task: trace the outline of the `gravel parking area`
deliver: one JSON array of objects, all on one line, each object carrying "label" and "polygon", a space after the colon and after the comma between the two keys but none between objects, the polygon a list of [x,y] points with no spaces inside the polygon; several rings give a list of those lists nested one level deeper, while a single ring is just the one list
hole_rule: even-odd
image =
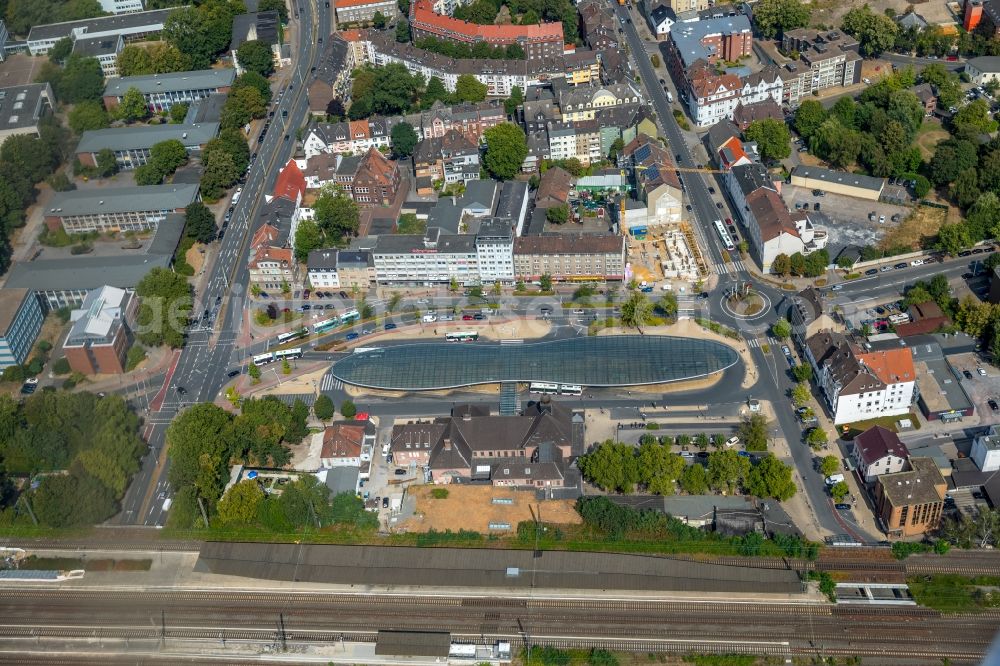
[{"label": "gravel parking area", "polygon": [[[886,231],[897,225],[891,221],[893,215],[899,215],[904,218],[911,213],[907,207],[860,199],[843,195],[828,193],[820,197],[814,196],[811,189],[785,184],[782,188],[782,196],[790,210],[794,211],[796,204],[807,204],[814,224],[827,230],[830,238],[828,250],[831,257],[835,257],[842,248],[849,245],[864,246],[876,244],[885,235]],[[878,215],[885,215],[885,224],[870,221],[868,217],[873,210]],[[820,203],[820,211],[815,211],[815,203]]]}]

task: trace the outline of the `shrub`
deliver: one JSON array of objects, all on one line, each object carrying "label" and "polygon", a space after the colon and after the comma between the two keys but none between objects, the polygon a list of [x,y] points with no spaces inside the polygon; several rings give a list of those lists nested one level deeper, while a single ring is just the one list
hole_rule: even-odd
[{"label": "shrub", "polygon": [[72,371],[69,362],[65,357],[61,357],[54,362],[52,368],[52,372],[57,375],[67,375]]},{"label": "shrub", "polygon": [[342,415],[346,418],[350,419],[354,417],[357,413],[357,408],[355,404],[350,400],[346,400],[342,402],[340,410]]},{"label": "shrub", "polygon": [[446,499],[449,495],[448,489],[444,488],[435,488],[431,490],[431,496],[435,499]]}]

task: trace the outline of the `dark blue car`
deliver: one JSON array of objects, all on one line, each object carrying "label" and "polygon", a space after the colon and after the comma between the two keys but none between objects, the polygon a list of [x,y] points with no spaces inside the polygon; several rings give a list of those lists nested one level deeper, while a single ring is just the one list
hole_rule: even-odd
[{"label": "dark blue car", "polygon": [[388,331],[389,330],[395,329],[397,328],[396,324],[392,323],[386,323],[384,326],[384,330]]},{"label": "dark blue car", "polygon": [[349,341],[357,339],[359,336],[359,334],[355,332],[352,332],[347,334],[345,339]]}]

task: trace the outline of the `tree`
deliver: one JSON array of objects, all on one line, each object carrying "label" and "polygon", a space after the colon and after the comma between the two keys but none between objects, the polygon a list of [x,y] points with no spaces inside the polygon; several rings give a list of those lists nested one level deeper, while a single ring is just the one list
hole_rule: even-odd
[{"label": "tree", "polygon": [[157,267],[152,269],[136,286],[136,292],[140,299],[140,306],[137,319],[138,327],[138,339],[148,347],[164,344],[176,348],[183,346],[183,333],[191,307],[191,289],[185,278],[171,270]]},{"label": "tree", "polygon": [[766,419],[761,413],[754,413],[740,423],[738,430],[739,436],[747,451],[765,451],[767,448],[768,430],[768,424]]},{"label": "tree", "polygon": [[154,74],[151,55],[147,49],[135,44],[127,44],[118,55],[116,60],[118,71],[120,76],[133,76]]},{"label": "tree", "polygon": [[41,182],[53,172],[58,162],[58,156],[48,149],[44,143],[33,135],[23,134],[8,136],[0,146],[0,159],[15,169],[32,183]]},{"label": "tree", "polygon": [[780,461],[772,455],[766,455],[748,472],[746,483],[746,489],[750,494],[760,498],[772,498],[782,501],[789,499],[796,493],[796,487],[792,477],[792,468]]},{"label": "tree", "polygon": [[[756,142],[762,158],[778,160],[786,158],[790,155],[790,147],[791,137],[787,124],[767,117],[767,119],[753,121],[744,132],[746,140]],[[795,4],[799,4],[797,0],[792,0]]]},{"label": "tree", "polygon": [[395,38],[398,43],[409,43],[412,39],[409,21],[404,18],[400,18],[396,23],[395,32]]},{"label": "tree", "polygon": [[[104,90],[104,78],[100,63],[95,58],[82,56],[78,54],[71,54],[66,60],[65,66],[51,81],[57,98],[64,103],[73,104],[88,100],[100,100]],[[37,80],[47,80],[44,71]]]},{"label": "tree", "polygon": [[672,319],[677,315],[678,309],[677,295],[672,292],[665,292],[657,302],[655,307],[665,318]]},{"label": "tree", "polygon": [[185,103],[173,103],[169,112],[170,122],[173,124],[182,124],[186,117],[189,109],[189,105]]},{"label": "tree", "polygon": [[818,129],[827,119],[827,113],[825,109],[819,101],[810,99],[805,99],[795,112],[794,123],[796,132],[804,139],[809,140]]},{"label": "tree", "polygon": [[373,16],[372,21],[373,27],[377,30],[382,30],[387,26],[388,20],[380,11],[376,11]]},{"label": "tree", "polygon": [[406,122],[401,122],[393,126],[390,137],[393,156],[398,159],[411,156],[419,140],[417,134],[412,125]]},{"label": "tree", "polygon": [[977,99],[961,107],[953,116],[951,122],[957,133],[966,130],[976,134],[991,134],[997,130],[997,122],[993,118],[988,104],[983,99]]},{"label": "tree", "polygon": [[257,12],[272,11],[277,11],[282,23],[287,23],[289,19],[288,11],[288,7],[285,0],[260,0],[257,4]]},{"label": "tree", "polygon": [[542,274],[539,279],[540,287],[541,291],[546,292],[552,291],[552,279],[551,275],[547,274]]},{"label": "tree", "polygon": [[96,154],[96,167],[98,175],[105,178],[113,175],[118,172],[119,166],[115,154],[111,149],[103,148]]},{"label": "tree", "polygon": [[762,0],[754,7],[753,16],[753,22],[762,35],[767,38],[781,37],[785,31],[808,26],[810,17],[810,7],[796,0]]},{"label": "tree", "polygon": [[708,476],[704,467],[700,464],[692,464],[685,467],[681,474],[680,485],[683,491],[691,495],[698,495],[706,493],[708,489]]},{"label": "tree", "polygon": [[331,420],[334,416],[335,412],[335,408],[331,399],[326,394],[320,394],[316,399],[313,405],[313,412],[317,419],[324,422]]},{"label": "tree", "polygon": [[212,201],[219,199],[228,187],[235,183],[242,173],[242,169],[235,163],[232,156],[222,148],[211,150],[206,149],[202,154],[202,175],[200,181],[200,191],[203,198]]},{"label": "tree", "polygon": [[499,124],[486,130],[483,135],[487,147],[483,162],[485,167],[493,177],[499,180],[510,180],[519,172],[528,152],[525,133],[520,126],[508,122]]},{"label": "tree", "polygon": [[785,340],[789,338],[792,332],[790,324],[786,318],[781,317],[775,321],[771,328],[771,333],[777,338],[781,340]]},{"label": "tree", "polygon": [[255,118],[263,117],[266,111],[266,103],[257,88],[249,86],[231,90],[220,114],[220,126],[224,128],[241,128]]},{"label": "tree", "polygon": [[101,103],[94,101],[85,101],[75,105],[68,114],[68,123],[71,129],[77,134],[81,134],[86,131],[92,131],[107,128],[110,124],[108,115]]},{"label": "tree", "polygon": [[427,85],[421,100],[421,108],[428,109],[437,101],[447,101],[450,96],[441,79],[436,76],[432,76],[428,81]]},{"label": "tree", "polygon": [[791,273],[791,268],[789,256],[785,254],[779,254],[773,259],[771,267],[771,271],[776,274],[783,276],[787,276]]},{"label": "tree", "polygon": [[651,319],[653,307],[644,293],[639,291],[633,291],[625,302],[621,306],[621,322],[624,327],[629,328],[636,328],[642,334],[641,327],[647,324]]},{"label": "tree", "polygon": [[261,376],[261,370],[256,364],[252,363],[248,367],[248,374],[255,383],[260,381]]},{"label": "tree", "polygon": [[[650,473],[640,472],[640,464],[636,456],[634,447],[627,444],[620,444],[608,440],[596,446],[588,453],[577,460],[582,475],[591,482],[607,491],[632,492],[637,484],[644,479],[651,481]],[[654,455],[659,457],[659,451],[647,450],[646,461],[651,461]],[[666,447],[659,447],[664,452]]]},{"label": "tree", "polygon": [[973,168],[977,165],[977,150],[975,145],[968,141],[957,139],[949,139],[938,143],[927,169],[927,175],[933,183],[940,186],[953,182],[962,171]]},{"label": "tree", "polygon": [[142,93],[138,88],[131,86],[125,92],[117,108],[117,116],[129,123],[145,119],[149,114],[149,109],[146,100]]},{"label": "tree", "polygon": [[274,59],[271,46],[266,41],[254,39],[246,41],[238,47],[236,57],[238,63],[242,69],[267,77],[274,73]]},{"label": "tree", "polygon": [[152,161],[134,168],[133,175],[136,185],[145,186],[157,185],[163,182],[165,174],[160,168],[158,164]]},{"label": "tree", "polygon": [[316,223],[310,219],[304,219],[300,221],[295,233],[294,246],[295,256],[297,261],[302,262],[306,261],[310,252],[321,248],[324,244],[323,235]]},{"label": "tree", "polygon": [[271,102],[272,97],[272,93],[269,80],[265,77],[258,73],[253,71],[247,71],[236,77],[230,89],[231,92],[245,88],[253,88],[258,91],[262,100],[265,105]]},{"label": "tree", "polygon": [[520,86],[514,86],[511,90],[511,94],[505,101],[505,111],[508,116],[513,116],[517,111],[517,109],[524,101],[523,91]]},{"label": "tree", "polygon": [[458,102],[479,102],[485,100],[488,91],[488,87],[482,83],[472,74],[463,74],[457,77],[455,92],[453,98]]},{"label": "tree", "polygon": [[169,175],[174,173],[176,169],[188,162],[188,154],[183,143],[177,139],[170,139],[153,144],[150,148],[150,161],[156,164],[157,166],[164,174]]},{"label": "tree", "polygon": [[343,416],[347,419],[352,419],[357,413],[357,408],[355,404],[350,400],[344,400],[341,404],[340,411]]},{"label": "tree", "polygon": [[58,40],[53,44],[48,53],[49,62],[60,64],[71,54],[74,44],[73,39],[67,36]]},{"label": "tree", "polygon": [[827,433],[822,428],[814,427],[809,432],[806,437],[806,441],[809,446],[814,449],[818,449],[827,444],[828,440]]},{"label": "tree", "polygon": [[870,57],[876,56],[893,47],[899,29],[897,24],[890,18],[882,14],[875,14],[867,4],[850,10],[845,14],[842,24],[842,29],[848,34],[858,39],[860,50],[863,55]]},{"label": "tree", "polygon": [[744,483],[750,470],[751,465],[749,459],[739,455],[735,450],[722,450],[709,453],[707,474],[710,485],[716,490],[728,494],[734,494]]},{"label": "tree", "polygon": [[838,472],[840,468],[840,460],[834,455],[827,455],[820,460],[820,472],[824,477],[828,477]]},{"label": "tree", "polygon": [[195,201],[188,205],[185,211],[185,234],[201,243],[209,243],[216,238],[216,224],[214,215],[208,207],[200,201]]},{"label": "tree", "polygon": [[218,519],[224,525],[249,525],[256,522],[259,511],[265,499],[264,493],[256,479],[249,479],[240,482],[231,487],[218,503]]},{"label": "tree", "polygon": [[811,393],[808,384],[804,382],[799,382],[792,388],[791,393],[792,400],[796,407],[803,407],[807,405],[811,399]]},{"label": "tree", "polygon": [[321,190],[313,206],[314,212],[314,220],[327,239],[332,240],[339,240],[346,236],[356,234],[359,226],[360,216],[356,203],[335,186],[326,185]]},{"label": "tree", "polygon": [[554,206],[546,210],[546,221],[552,224],[561,225],[566,223],[569,218],[569,209],[567,204],[561,204],[563,205]]},{"label": "tree", "polygon": [[830,492],[836,503],[842,502],[850,493],[850,489],[848,485],[845,481],[839,481],[830,487]]},{"label": "tree", "polygon": [[813,371],[812,366],[807,363],[797,365],[793,368],[792,372],[797,381],[802,382],[809,382],[813,376]]},{"label": "tree", "polygon": [[215,55],[225,50],[232,39],[232,20],[235,15],[245,10],[243,6],[221,0],[209,0],[196,6],[190,6],[174,10],[167,16],[162,33],[163,39],[189,57],[192,69],[203,69],[210,66]]}]

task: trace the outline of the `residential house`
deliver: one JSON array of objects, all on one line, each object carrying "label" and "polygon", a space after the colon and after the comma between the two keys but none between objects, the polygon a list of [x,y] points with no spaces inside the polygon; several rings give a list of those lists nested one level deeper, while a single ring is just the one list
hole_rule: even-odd
[{"label": "residential house", "polygon": [[852,445],[851,457],[857,470],[866,483],[873,483],[879,475],[891,474],[903,471],[908,467],[909,451],[896,433],[881,426],[876,425],[855,436]]},{"label": "residential house", "polygon": [[718,74],[714,68],[704,61],[699,61],[686,71],[688,89],[686,97],[687,109],[689,115],[699,127],[708,127],[724,119],[730,119],[739,103],[743,83],[737,75],[728,73]]},{"label": "residential house", "polygon": [[44,212],[44,222],[51,232],[61,227],[68,233],[123,231],[143,231],[155,228],[172,213],[183,213],[188,205],[199,198],[199,184],[172,184],[96,189],[76,190],[54,193]]},{"label": "residential house", "polygon": [[41,301],[32,289],[7,286],[0,290],[0,370],[15,365],[22,365],[28,362],[28,357],[41,330],[45,315]]},{"label": "residential house", "polygon": [[522,25],[509,24],[505,25],[483,25],[471,23],[435,12],[430,0],[416,0],[410,6],[410,26],[414,41],[427,37],[431,37],[471,45],[484,41],[494,47],[518,44],[523,48],[526,58],[532,60],[562,54],[564,42],[562,23],[556,22]]},{"label": "residential house", "polygon": [[472,142],[457,130],[451,129],[444,136],[425,139],[418,144],[413,154],[414,173],[416,178],[428,177],[433,181],[440,181],[445,184],[460,182],[464,183],[470,180],[478,180],[480,171],[479,146]]},{"label": "residential house", "polygon": [[326,427],[323,432],[318,434],[322,439],[320,462],[323,468],[329,469],[335,467],[360,467],[363,462],[371,461],[372,451],[376,442],[376,432],[373,424],[367,421],[335,422]]},{"label": "residential house", "polygon": [[732,117],[733,122],[741,131],[745,131],[753,122],[768,119],[784,123],[785,119],[779,103],[770,98],[765,100],[748,104],[742,97],[733,112]]},{"label": "residential house", "polygon": [[632,218],[641,226],[650,226],[680,223],[683,207],[683,190],[675,164],[668,151],[655,140],[644,134],[640,134],[623,148],[619,161],[630,175],[642,201],[646,203],[645,216]]},{"label": "residential house", "polygon": [[602,160],[600,126],[596,120],[584,120],[572,122],[550,122],[547,131],[549,142],[549,152],[551,160],[558,160],[575,158],[585,165]]},{"label": "residential house", "polygon": [[933,115],[937,105],[937,96],[932,85],[928,83],[923,83],[914,87],[912,91],[920,101],[924,108],[926,117]]},{"label": "residential house", "polygon": [[528,154],[523,164],[521,169],[523,173],[532,174],[537,173],[540,169],[541,162],[551,160],[551,155],[549,139],[547,129],[544,128],[527,133]]},{"label": "residential house", "polygon": [[659,42],[668,39],[671,28],[677,21],[677,16],[673,9],[668,5],[660,4],[647,13],[647,20],[650,30],[656,37]]},{"label": "residential house", "polygon": [[570,121],[593,120],[596,116],[597,110],[630,105],[639,105],[642,101],[642,96],[633,84],[626,82],[614,84],[608,86],[590,85],[571,86],[557,82],[553,87],[557,98],[562,121],[566,122]]},{"label": "residential house", "polygon": [[151,112],[158,113],[169,110],[176,103],[190,103],[217,93],[228,93],[236,74],[236,69],[225,68],[114,78],[107,82],[103,96],[105,106],[109,111],[117,107],[125,93],[131,88],[137,88],[143,95]]},{"label": "residential house", "polygon": [[41,120],[52,113],[56,102],[50,83],[38,83],[0,88],[0,143],[11,135],[28,134],[39,136],[40,132],[39,128]]},{"label": "residential house", "polygon": [[921,32],[927,28],[929,24],[925,18],[919,14],[911,10],[901,15],[897,15],[895,20],[900,29],[905,31],[911,29]]},{"label": "residential house", "polygon": [[338,167],[336,175],[336,183],[362,208],[370,208],[389,205],[394,199],[400,185],[401,177],[397,163],[387,158],[375,148],[370,148],[366,154],[359,158],[344,158]]},{"label": "residential house", "polygon": [[816,380],[837,425],[879,417],[907,414],[914,399],[915,375],[912,351],[906,347],[866,353],[850,343],[843,334],[830,331],[822,331],[806,340],[804,354],[814,369]]},{"label": "residential house", "polygon": [[312,80],[308,86],[309,111],[314,115],[325,115],[329,104],[334,98],[346,102],[349,98],[352,84],[351,73],[355,68],[354,50],[340,33],[333,33],[327,40]]},{"label": "residential house", "polygon": [[593,50],[602,52],[615,51],[619,49],[621,41],[618,22],[612,8],[607,3],[600,0],[582,0],[577,5],[577,9],[580,16],[579,24],[584,42]]},{"label": "residential house", "polygon": [[298,266],[294,258],[292,248],[275,247],[270,245],[262,245],[253,253],[249,265],[249,273],[251,286],[255,285],[263,290],[281,290],[286,286],[290,287],[298,283]]},{"label": "residential house", "polygon": [[910,470],[879,476],[876,481],[875,492],[875,503],[883,528],[889,535],[904,538],[925,534],[937,528],[942,515],[947,485],[933,459],[924,457],[913,457],[909,459]]},{"label": "residential house", "polygon": [[237,74],[241,74],[245,71],[239,62],[237,51],[244,42],[251,41],[260,41],[270,45],[276,69],[281,67],[280,17],[276,9],[262,12],[254,12],[238,15],[233,18],[232,33],[229,49]]},{"label": "residential house", "polygon": [[322,153],[342,153],[360,155],[373,148],[389,149],[390,145],[392,127],[400,120],[396,118],[374,117],[373,118],[335,123],[315,123],[310,125],[303,140],[303,151],[307,159]]},{"label": "residential house", "polygon": [[322,187],[327,183],[336,181],[336,169],[344,157],[339,153],[321,152],[312,156],[307,160],[295,160],[302,172],[307,189],[317,189]]},{"label": "residential house", "polygon": [[86,131],[82,134],[76,149],[76,155],[82,164],[93,167],[97,166],[97,157],[101,150],[107,149],[113,152],[119,168],[128,171],[149,162],[151,147],[164,141],[177,140],[181,142],[189,154],[198,154],[208,142],[218,134],[219,122],[190,125],[185,124],[141,125]]},{"label": "residential house", "polygon": [[751,161],[744,151],[742,142],[737,141],[728,143],[719,154],[720,166],[724,169],[729,169],[723,175],[723,184],[733,201],[732,209],[746,227],[751,224],[751,213],[747,199],[752,194],[761,189],[768,189],[778,192],[778,187],[765,167],[758,162]]},{"label": "residential house", "polygon": [[450,417],[437,419],[432,423],[419,423],[394,426],[390,443],[393,460],[398,464],[414,464],[428,470],[434,483],[443,484],[470,480],[489,481],[498,486],[519,486],[541,488],[558,488],[563,486],[571,464],[582,452],[584,440],[584,425],[582,417],[563,406],[544,398],[538,402],[530,404],[521,416],[491,416],[487,410],[472,406],[458,406]]},{"label": "residential house", "polygon": [[[965,66],[965,72],[968,76],[971,82],[976,85],[982,85],[990,81],[1000,80],[1000,56],[980,56],[969,59]],[[993,6],[991,2],[989,6]]]},{"label": "residential house", "polygon": [[616,235],[581,235],[566,233],[525,236],[514,239],[515,278],[525,281],[536,281],[543,275],[547,274],[557,281],[569,280],[576,281],[590,279],[595,281],[612,280],[616,281],[624,279],[626,250],[624,237]]},{"label": "residential house", "polygon": [[310,251],[307,261],[308,280],[311,286],[317,289],[356,289],[366,290],[376,283],[376,275],[370,252],[341,250],[330,248]]},{"label": "residential house", "polygon": [[779,255],[808,254],[825,246],[827,239],[826,231],[819,231],[814,228],[806,212],[789,212],[782,198],[771,187],[761,187],[750,193],[746,198],[746,207],[742,211],[744,223],[747,229],[752,252],[764,272],[769,272],[774,259]]},{"label": "residential house", "polygon": [[571,174],[560,167],[552,166],[541,175],[535,197],[535,207],[544,209],[567,205],[569,201],[569,197],[574,184],[574,178]]},{"label": "residential house", "polygon": [[80,308],[71,313],[72,324],[63,345],[63,352],[73,371],[88,375],[99,374],[120,374],[126,372],[126,357],[133,338],[132,329],[138,310],[138,299],[132,291],[109,286],[105,286],[88,293]]}]

